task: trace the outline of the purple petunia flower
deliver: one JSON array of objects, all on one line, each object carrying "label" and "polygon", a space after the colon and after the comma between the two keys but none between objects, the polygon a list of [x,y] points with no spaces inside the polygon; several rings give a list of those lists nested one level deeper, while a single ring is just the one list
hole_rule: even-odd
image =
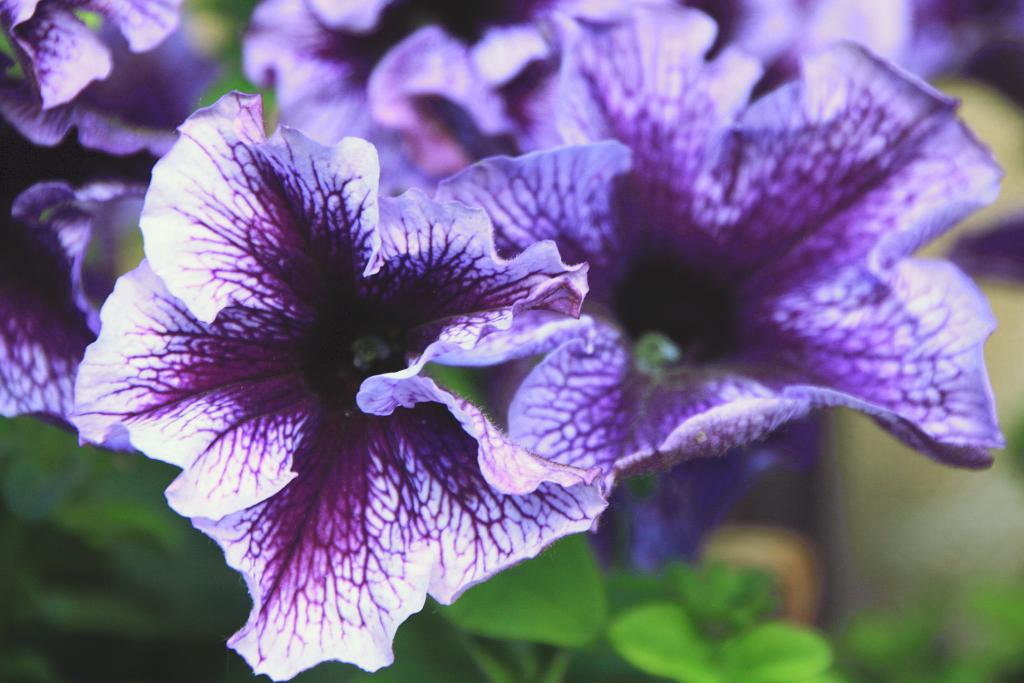
[{"label": "purple petunia flower", "polygon": [[1024,4],[1019,0],[686,0],[681,3],[706,11],[718,21],[723,33],[720,42],[739,46],[769,65],[767,78],[771,82],[797,73],[802,55],[812,53],[837,40],[855,40],[882,56],[918,74],[932,76],[963,67],[972,53],[987,42],[1000,39],[1024,39]]},{"label": "purple petunia flower", "polygon": [[1024,214],[1018,214],[988,230],[966,236],[957,241],[950,255],[952,260],[975,277],[1013,283],[1024,283]]},{"label": "purple petunia flower", "polygon": [[[193,110],[203,90],[213,77],[214,67],[196,54],[180,31],[175,32],[180,0],[93,2],[86,0],[46,0],[21,4],[20,12],[0,12],[0,20],[15,50],[11,56],[0,53],[0,113],[25,136],[38,145],[55,146],[74,127],[84,147],[121,155],[147,150],[157,155],[165,152],[174,141],[173,129]],[[82,10],[96,12],[101,17],[99,26],[86,26],[75,13]],[[17,64],[21,73],[10,69]]]},{"label": "purple petunia flower", "polygon": [[84,439],[100,443],[125,432],[136,449],[184,468],[167,492],[170,504],[223,547],[228,563],[243,573],[255,602],[248,623],[230,642],[256,670],[281,680],[326,659],[339,659],[372,670],[391,662],[391,638],[404,618],[422,608],[427,593],[446,603],[500,569],[535,554],[559,536],[588,529],[605,504],[589,472],[547,462],[512,444],[472,405],[421,373],[426,363],[472,364],[524,354],[504,332],[533,312],[576,316],[586,289],[585,268],[564,266],[552,242],[532,246],[508,262],[495,254],[487,215],[456,203],[438,203],[417,192],[378,200],[377,157],[369,143],[350,137],[327,149],[286,127],[266,139],[259,98],[231,93],[182,124],[180,139],[155,169],[141,219],[148,261],[121,279],[102,310],[102,333],[86,354],[76,385],[77,425]]},{"label": "purple petunia flower", "polygon": [[761,74],[756,62],[727,47],[710,63],[703,56],[715,38],[715,23],[694,9],[649,10],[614,25],[581,24],[562,70],[560,126],[569,141],[583,144],[518,157],[485,160],[442,184],[438,196],[484,205],[495,222],[499,249],[511,254],[536,239],[554,239],[569,262],[590,262],[592,290],[587,303],[596,323],[589,336],[564,345],[533,370],[511,406],[510,431],[523,445],[559,462],[602,467],[611,476],[720,452],[753,441],[816,407],[840,405],[862,410],[911,445],[946,463],[975,467],[990,464],[988,449],[1003,445],[981,350],[995,323],[986,302],[971,281],[949,263],[908,258],[911,252],[996,195],[1001,173],[989,154],[956,118],[954,102],[853,45],[839,45],[805,61],[802,78],[747,106],[747,94]]},{"label": "purple petunia flower", "polygon": [[26,414],[44,415],[60,421],[71,413],[75,373],[87,345],[94,340],[99,321],[94,302],[102,299],[114,282],[116,265],[106,262],[103,257],[86,259],[90,241],[116,241],[119,234],[135,228],[142,199],[143,187],[112,182],[94,182],[77,189],[63,182],[45,182],[34,185],[15,200],[11,216],[0,225],[0,350],[0,415],[9,417]]},{"label": "purple petunia flower", "polygon": [[256,10],[245,44],[245,61],[248,77],[261,86],[276,86],[283,121],[329,145],[344,135],[362,135],[380,143],[385,167],[401,168],[402,159],[410,159],[429,175],[441,175],[461,168],[470,161],[517,144],[529,149],[557,141],[549,114],[549,91],[557,65],[555,50],[544,26],[547,19],[560,11],[590,17],[611,17],[637,0],[530,0],[522,2],[414,2],[407,0],[356,2],[317,0],[264,0]]}]

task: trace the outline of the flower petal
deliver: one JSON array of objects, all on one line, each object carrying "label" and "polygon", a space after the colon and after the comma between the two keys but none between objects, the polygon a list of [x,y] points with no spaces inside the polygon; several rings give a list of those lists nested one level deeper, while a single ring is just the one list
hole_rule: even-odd
[{"label": "flower petal", "polygon": [[143,52],[153,49],[177,28],[179,21],[179,13],[183,0],[118,0],[114,2],[107,0],[76,0],[75,4],[82,9],[98,12],[116,25],[129,44],[133,52]]},{"label": "flower petal", "polygon": [[497,157],[481,161],[440,184],[436,195],[442,199],[452,199],[484,208],[495,224],[495,239],[499,252],[506,255],[518,253],[535,242],[550,239],[558,243],[565,259],[571,263],[589,262],[592,267],[605,266],[617,256],[618,238],[614,231],[613,198],[614,180],[630,169],[630,150],[619,143],[611,141],[532,153],[515,158]]},{"label": "flower petal", "polygon": [[75,371],[86,346],[93,338],[87,309],[83,307],[76,273],[88,241],[89,229],[81,224],[38,220],[43,211],[74,199],[71,187],[58,183],[42,183],[34,186],[19,196],[14,205],[11,216],[0,228],[0,334],[0,415],[10,417],[25,414],[47,414],[60,418],[71,413]]},{"label": "flower petal", "polygon": [[[284,124],[298,129],[323,144],[333,144],[346,136],[370,137],[372,123],[366,104],[365,89],[376,51],[372,37],[363,38],[329,30],[303,0],[265,0],[257,6],[243,44],[243,55],[246,74],[257,85],[275,88]],[[369,9],[374,3],[361,3]]]},{"label": "flower petal", "polygon": [[[372,117],[382,126],[399,131],[405,137],[418,164],[429,173],[440,175],[458,170],[474,157],[472,147],[480,145],[475,138],[511,133],[513,124],[498,93],[478,70],[468,46],[439,27],[430,25],[421,28],[390,49],[373,70],[367,89]],[[437,110],[423,104],[441,102]]]},{"label": "flower petal", "polygon": [[264,134],[260,97],[229,93],[215,104],[194,114],[180,127],[181,137],[169,153],[155,166],[141,224],[152,268],[201,321],[211,322],[223,307],[235,304],[295,314],[309,304],[311,280],[321,267],[340,268],[339,277],[356,277],[371,264],[379,240],[376,233],[378,164],[374,148],[363,140],[348,137],[331,148],[322,147],[292,129],[282,128],[268,141]]},{"label": "flower petal", "polygon": [[10,27],[21,23],[29,19],[35,11],[41,0],[0,0],[0,23],[5,27]]},{"label": "flower petal", "polygon": [[783,287],[834,271],[839,265],[864,259],[874,268],[884,268],[912,252],[997,195],[1001,173],[990,154],[956,118],[954,101],[851,44],[841,44],[805,61],[802,80],[782,88],[755,103],[723,139],[714,158],[696,184],[694,224],[700,226],[700,235],[686,235],[696,246],[693,258],[713,258],[734,271],[761,271],[761,278],[747,277],[753,291],[768,286]]},{"label": "flower petal", "polygon": [[229,564],[244,573],[255,603],[247,625],[229,641],[257,671],[281,681],[325,659],[339,659],[372,671],[392,662],[391,641],[400,622],[423,606],[427,592],[443,603],[452,602],[461,592],[503,568],[534,555],[559,536],[588,529],[605,503],[592,487],[543,484],[529,495],[507,497],[486,484],[477,462],[488,441],[476,442],[440,404],[427,404],[398,410],[388,418],[366,417],[339,420],[325,414],[294,460],[298,477],[269,501],[216,522],[197,518],[194,524],[223,546]]},{"label": "flower petal", "polygon": [[755,61],[727,48],[712,62],[705,62],[704,55],[715,39],[716,24],[703,13],[679,7],[642,7],[633,12],[632,20],[609,25],[577,24],[571,32],[562,70],[558,117],[562,134],[569,143],[592,142],[610,138],[620,140],[633,151],[635,171],[645,180],[635,191],[644,193],[636,203],[658,202],[649,208],[652,215],[665,208],[676,188],[690,188],[720,129],[729,123],[739,108],[746,103],[749,92],[760,75],[760,68]]},{"label": "flower petal", "polygon": [[538,365],[521,385],[510,407],[509,422],[511,438],[542,457],[578,467],[599,467],[610,480],[624,474],[668,467],[685,458],[722,454],[730,448],[746,444],[809,410],[811,404],[805,397],[784,395],[755,380],[713,368],[681,368],[656,378],[634,368],[630,353],[618,331],[599,325],[590,339],[577,339],[562,346]]},{"label": "flower petal", "polygon": [[790,385],[786,392],[806,391],[817,404],[850,405],[871,415],[912,446],[948,464],[982,468],[992,462],[988,449],[1003,446],[983,357],[983,343],[995,328],[995,320],[982,294],[966,276],[950,263],[905,259],[885,278],[852,269],[819,285],[791,292],[758,315],[762,323],[753,330],[772,363],[765,375],[778,374]]},{"label": "flower petal", "polygon": [[46,414],[63,420],[72,412],[73,383],[78,364],[99,323],[89,296],[92,283],[93,267],[84,268],[85,253],[92,237],[105,239],[124,229],[125,219],[134,226],[143,188],[118,182],[96,182],[77,189],[63,182],[44,182],[33,185],[14,200],[10,218],[0,231],[0,304],[4,312],[0,330],[0,414],[11,416],[28,413]]},{"label": "flower petal", "polygon": [[[586,266],[565,266],[553,242],[536,243],[510,261],[500,258],[495,251],[490,221],[483,211],[453,202],[436,202],[415,189],[399,197],[381,199],[381,270],[363,282],[369,298],[413,313],[418,323],[414,347],[421,352],[420,365],[430,360],[446,363],[445,354],[451,352],[470,363],[472,350],[483,338],[508,331],[516,314],[538,309],[566,316],[577,317],[587,291]],[[508,344],[502,344],[511,355],[517,351]],[[498,344],[491,344],[486,355],[492,355]]]},{"label": "flower petal", "polygon": [[216,70],[213,64],[201,56],[182,31],[171,34],[155,48],[141,54],[132,54],[124,39],[108,28],[103,33],[114,57],[114,67],[109,77],[90,85],[72,102],[65,106],[70,109],[70,123],[77,128],[79,142],[85,147],[119,155],[132,154],[145,149],[158,156],[166,153],[176,139],[175,128],[193,112],[200,97],[212,81]]},{"label": "flower petal", "polygon": [[14,41],[27,57],[44,109],[48,109],[70,101],[91,82],[108,76],[112,68],[111,55],[97,35],[77,18],[72,10],[59,3],[46,3],[28,20],[14,27],[12,34]]},{"label": "flower petal", "polygon": [[356,33],[364,33],[375,27],[381,14],[394,0],[309,0],[309,4],[323,22],[335,29],[342,29]]},{"label": "flower petal", "polygon": [[86,351],[76,386],[76,413],[72,420],[84,441],[101,444],[127,436],[133,446],[147,455],[175,464],[185,470],[167,491],[170,504],[182,514],[220,517],[260,502],[292,480],[291,455],[304,436],[304,426],[310,415],[310,401],[289,349],[298,332],[284,319],[258,311],[226,308],[212,325],[197,321],[144,263],[120,279],[102,310],[101,336]]}]

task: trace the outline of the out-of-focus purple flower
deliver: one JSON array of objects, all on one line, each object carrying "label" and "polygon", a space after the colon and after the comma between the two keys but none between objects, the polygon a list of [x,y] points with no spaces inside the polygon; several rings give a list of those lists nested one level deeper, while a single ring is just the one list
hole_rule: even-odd
[{"label": "out-of-focus purple flower", "polygon": [[599,550],[608,561],[625,560],[631,566],[647,571],[657,571],[667,562],[680,559],[696,559],[707,536],[719,526],[739,501],[769,472],[784,470],[800,473],[809,471],[820,456],[818,420],[806,419],[786,426],[765,441],[746,448],[736,449],[721,456],[684,461],[651,481],[652,491],[638,492],[629,486],[618,486],[611,498],[609,512],[604,515],[595,540]]},{"label": "out-of-focus purple flower", "polygon": [[560,127],[573,146],[518,157],[485,160],[442,184],[438,195],[484,206],[496,224],[499,249],[509,254],[538,239],[554,238],[566,260],[591,264],[590,310],[597,321],[588,336],[562,346],[532,371],[512,403],[509,431],[526,446],[556,461],[603,468],[611,477],[746,445],[815,407],[841,405],[862,410],[909,444],[946,463],[976,467],[990,464],[989,448],[1002,446],[981,348],[996,324],[982,294],[953,264],[908,258],[917,248],[996,195],[1001,173],[989,154],[956,118],[954,102],[854,45],[840,44],[804,62],[802,78],[747,106],[747,95],[761,74],[757,63],[728,48],[708,63],[703,56],[715,39],[715,26],[707,16],[689,9],[650,9],[616,25],[581,24],[563,65]]},{"label": "out-of-focus purple flower", "polygon": [[722,29],[719,43],[738,46],[761,59],[767,66],[765,78],[769,87],[798,73],[801,58],[839,40],[852,40],[864,45],[879,55],[915,73],[928,77],[963,68],[972,54],[986,43],[1005,38],[1024,40],[1024,3],[1017,0],[828,0],[680,0],[684,4],[707,11],[718,21]]},{"label": "out-of-focus purple flower", "polygon": [[[110,182],[95,182],[76,189],[63,182],[45,182],[34,185],[17,198],[10,215],[0,225],[0,356],[0,415],[10,417],[26,414],[43,415],[60,421],[71,413],[75,373],[87,345],[94,339],[99,320],[93,303],[111,289],[116,275],[109,270],[115,265],[86,258],[91,239],[114,240],[118,234],[136,227],[142,199],[143,187]],[[83,284],[89,278],[91,286]]]},{"label": "out-of-focus purple flower", "polygon": [[1024,283],[1024,214],[1019,214],[986,231],[968,235],[957,241],[949,257],[968,272],[978,278],[1015,283]]},{"label": "out-of-focus purple flower", "polygon": [[267,140],[258,97],[231,94],[184,122],[178,142],[155,168],[141,219],[148,261],[121,279],[102,310],[101,337],[89,348],[78,377],[76,425],[84,439],[101,443],[121,433],[141,452],[184,468],[168,490],[169,503],[222,545],[229,563],[244,574],[254,601],[248,624],[229,641],[258,671],[282,680],[325,659],[340,659],[372,670],[391,662],[391,640],[400,622],[421,608],[428,593],[444,603],[513,562],[532,556],[561,535],[588,529],[605,504],[592,479],[597,473],[556,465],[515,446],[473,406],[419,373],[426,362],[470,363],[522,353],[501,339],[514,320],[534,310],[576,316],[586,289],[585,268],[564,266],[552,242],[535,245],[508,262],[496,255],[486,214],[459,204],[434,202],[418,191],[378,200],[378,160],[371,144],[349,137],[328,149],[285,127]]},{"label": "out-of-focus purple flower", "polygon": [[[191,112],[213,75],[213,66],[196,54],[180,31],[176,32],[178,0],[147,2],[120,1],[103,3],[44,0],[26,20],[6,22],[22,74],[10,71],[13,61],[0,53],[0,113],[25,136],[38,145],[56,145],[75,127],[82,146],[120,155],[146,150],[161,155],[174,141],[174,128]],[[99,12],[104,20],[97,28],[84,25],[73,11],[80,9]]]},{"label": "out-of-focus purple flower", "polygon": [[416,2],[401,0],[366,2],[330,2],[310,0],[264,0],[256,10],[245,44],[245,61],[248,77],[261,86],[277,88],[282,120],[328,145],[345,135],[363,135],[380,143],[385,169],[393,156],[396,168],[407,157],[430,176],[456,171],[470,161],[518,144],[528,149],[557,141],[547,103],[557,59],[544,21],[558,12],[604,18],[622,12],[636,0],[530,0],[522,2]]}]

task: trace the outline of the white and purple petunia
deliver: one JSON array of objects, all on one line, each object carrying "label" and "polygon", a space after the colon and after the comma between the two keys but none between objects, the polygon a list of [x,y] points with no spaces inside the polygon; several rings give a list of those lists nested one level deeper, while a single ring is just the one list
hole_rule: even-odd
[{"label": "white and purple petunia", "polygon": [[72,128],[77,130],[79,142],[85,147],[120,155],[146,150],[157,155],[165,152],[174,141],[173,129],[193,110],[202,92],[213,76],[213,66],[198,55],[181,31],[176,31],[180,0],[38,0],[34,2],[5,2],[0,9],[0,26],[10,43],[11,54],[0,53],[0,114],[35,144],[51,146],[60,142]]},{"label": "white and purple petunia", "polygon": [[988,152],[955,117],[955,102],[858,47],[842,43],[804,61],[801,78],[749,105],[746,97],[762,72],[755,61],[727,47],[711,62],[704,58],[717,33],[713,21],[695,9],[649,9],[612,25],[581,24],[563,62],[559,124],[571,146],[517,157],[485,160],[442,184],[438,195],[484,206],[495,221],[499,250],[511,254],[537,239],[555,239],[567,261],[591,264],[589,311],[596,322],[590,334],[561,347],[532,371],[510,407],[510,433],[525,446],[558,462],[603,467],[609,478],[747,444],[817,407],[839,405],[862,410],[911,445],[946,463],[975,467],[990,464],[989,449],[1003,445],[981,350],[995,323],[986,302],[973,283],[951,263],[911,258],[912,252],[997,195],[1001,173]]},{"label": "white and purple petunia", "polygon": [[435,202],[416,190],[396,198],[378,198],[378,159],[371,144],[353,137],[326,148],[285,126],[267,140],[258,97],[232,94],[194,115],[180,127],[181,138],[154,170],[141,221],[148,261],[121,279],[103,308],[100,338],[88,349],[76,384],[77,425],[84,440],[102,442],[125,435],[139,451],[184,469],[167,491],[169,503],[222,546],[229,564],[244,574],[254,601],[249,621],[229,642],[257,671],[282,680],[327,659],[343,660],[372,671],[392,661],[391,641],[402,620],[422,608],[427,593],[444,603],[508,565],[532,556],[556,538],[589,529],[605,503],[590,472],[545,461],[509,441],[477,408],[423,374],[425,363],[470,363],[511,358],[526,351],[512,345],[505,331],[536,313],[577,316],[586,290],[585,267],[563,265],[553,242],[532,245],[510,261],[496,255],[486,214],[460,204]]},{"label": "white and purple petunia", "polygon": [[558,61],[552,28],[547,20],[560,13],[597,18],[619,15],[636,2],[655,0],[502,0],[493,2],[438,0],[417,3],[410,0],[264,0],[256,9],[245,43],[245,64],[249,77],[259,85],[276,88],[283,121],[327,145],[348,134],[372,138],[380,146],[385,170],[411,163],[429,176],[453,172],[473,160],[507,149],[533,149],[558,142],[548,107]]},{"label": "white and purple petunia", "polygon": [[105,260],[106,250],[94,257],[87,254],[91,243],[116,242],[119,235],[136,228],[144,188],[117,182],[94,182],[76,189],[63,182],[41,182],[29,188],[15,199],[11,214],[0,225],[0,375],[0,414],[6,417],[33,414],[61,421],[72,413],[74,377],[87,345],[94,340],[99,320],[95,306],[113,286],[116,265]]}]

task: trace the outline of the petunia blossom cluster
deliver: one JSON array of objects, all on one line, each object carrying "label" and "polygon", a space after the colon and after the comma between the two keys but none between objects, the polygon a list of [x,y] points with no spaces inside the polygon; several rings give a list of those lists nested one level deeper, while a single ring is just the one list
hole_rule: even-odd
[{"label": "petunia blossom cluster", "polygon": [[[1003,442],[982,352],[996,320],[977,286],[954,263],[914,255],[998,194],[1001,172],[991,155],[957,117],[957,103],[869,46],[809,33],[784,45],[758,46],[748,28],[771,18],[758,3],[680,3],[667,0],[547,0],[477,3],[394,0],[262,0],[244,40],[244,68],[254,83],[274,90],[282,124],[268,137],[261,97],[233,92],[192,113],[211,70],[179,33],[179,1],[0,1],[0,21],[11,56],[0,89],[4,129],[28,160],[49,160],[41,146],[88,148],[73,179],[55,163],[28,179],[2,178],[12,206],[0,233],[0,407],[4,416],[35,415],[76,430],[83,442],[140,453],[182,469],[165,494],[170,506],[223,548],[226,562],[243,575],[254,603],[247,622],[228,642],[258,672],[283,681],[327,659],[373,670],[392,663],[395,631],[431,597],[443,603],[569,534],[596,530],[602,514],[616,515],[622,480],[641,473],[664,477],[665,498],[635,511],[656,534],[682,537],[677,545],[647,538],[639,564],[657,565],[668,547],[688,556],[757,474],[778,461],[779,429],[829,406],[856,409],[926,456],[959,467],[985,467]],[[440,367],[515,367],[506,405],[473,401],[445,383]],[[145,258],[127,264],[118,256],[139,233]],[[157,84],[161,73],[179,85],[140,98],[138,84]]]}]

